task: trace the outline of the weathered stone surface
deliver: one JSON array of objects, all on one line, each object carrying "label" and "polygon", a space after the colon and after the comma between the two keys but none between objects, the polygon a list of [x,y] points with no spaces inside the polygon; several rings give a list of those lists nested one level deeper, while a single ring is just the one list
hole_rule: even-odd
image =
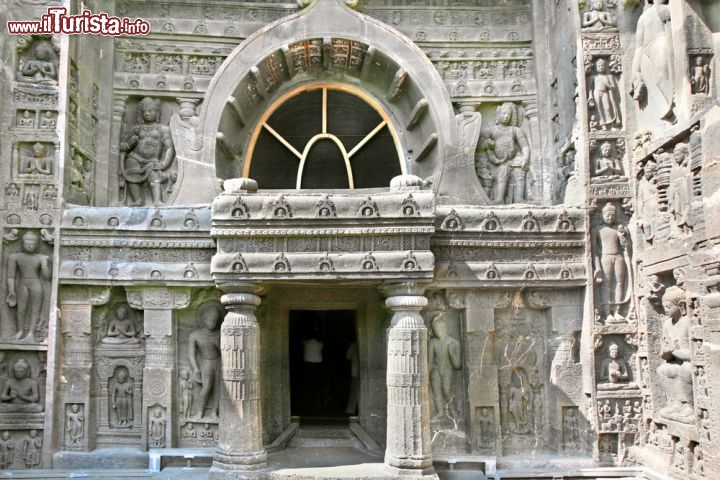
[{"label": "weathered stone surface", "polygon": [[[290,471],[287,475],[395,478],[450,478],[455,464],[565,475],[576,467],[646,468],[676,478],[698,480],[719,476],[720,311],[718,122],[716,61],[720,6],[708,1],[531,0],[244,2],[189,3],[123,0],[114,5],[115,16],[147,20],[151,34],[118,36],[45,34],[1,36],[0,193],[0,469],[139,467],[149,456],[191,451],[214,452],[213,478],[284,478],[267,454],[298,445],[357,446],[385,453],[384,465],[323,471]],[[35,20],[57,2],[23,1],[0,9],[2,21]],[[342,424],[308,443],[306,425],[320,416]],[[96,13],[104,6],[91,1],[85,7]]]}]

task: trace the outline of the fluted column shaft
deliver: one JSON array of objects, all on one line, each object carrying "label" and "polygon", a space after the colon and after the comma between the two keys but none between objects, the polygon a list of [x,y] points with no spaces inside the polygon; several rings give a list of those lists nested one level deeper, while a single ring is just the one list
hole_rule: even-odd
[{"label": "fluted column shaft", "polygon": [[260,348],[259,327],[254,311],[260,303],[260,297],[251,293],[228,293],[221,298],[228,311],[221,328],[222,389],[220,399],[220,410],[219,441],[212,470],[249,470],[264,467],[266,463],[266,453],[263,447],[260,389]]},{"label": "fluted column shaft", "polygon": [[427,300],[423,295],[412,292],[391,292],[386,301],[386,305],[392,310],[393,314],[387,333],[388,342],[387,351],[387,444],[385,458],[386,465],[399,469],[407,474],[426,474],[432,472],[432,461],[429,418],[429,388],[427,346],[427,330],[419,312],[427,305]]}]

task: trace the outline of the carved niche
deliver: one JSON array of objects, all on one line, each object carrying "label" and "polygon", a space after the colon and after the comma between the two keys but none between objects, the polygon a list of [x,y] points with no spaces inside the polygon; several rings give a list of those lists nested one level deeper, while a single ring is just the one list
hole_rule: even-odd
[{"label": "carved niche", "polygon": [[167,203],[173,191],[178,177],[177,162],[175,156],[175,148],[168,123],[171,112],[171,105],[152,98],[146,97],[135,101],[128,102],[123,118],[123,122],[119,142],[118,172],[120,177],[119,190],[119,203],[131,206],[160,205]]},{"label": "carved niche", "polygon": [[38,342],[46,338],[50,304],[50,281],[52,276],[51,247],[46,244],[53,241],[46,231],[12,229],[4,235],[3,240],[8,245],[5,250],[5,281],[0,288],[5,294],[6,301],[2,302],[3,319],[0,323],[0,337],[6,342]]},{"label": "carved niche", "polygon": [[531,167],[531,149],[529,139],[521,125],[523,115],[519,107],[511,102],[505,102],[497,107],[494,125],[481,129],[475,163],[478,177],[485,190],[490,196],[492,203],[503,204],[526,203],[528,198],[529,174]]},{"label": "carved niche", "polygon": [[428,346],[429,374],[431,401],[431,428],[433,432],[433,449],[441,452],[454,453],[464,452],[466,440],[465,422],[466,398],[466,386],[463,371],[465,363],[463,356],[463,348],[461,343],[464,306],[462,299],[455,292],[439,291],[428,294],[429,302],[423,314],[428,331]]},{"label": "carved niche", "polygon": [[18,43],[18,51],[19,63],[17,73],[17,82],[32,84],[39,86],[58,85],[59,46],[55,38],[44,36],[35,36],[33,37],[22,37]]},{"label": "carved niche", "polygon": [[547,376],[544,365],[545,326],[547,319],[549,304],[544,296],[534,296],[518,291],[508,295],[505,302],[496,304],[495,315],[495,329],[496,333],[495,350],[498,372],[500,423],[503,434],[503,450],[509,452],[522,451],[531,447],[538,437],[546,437],[547,420],[545,383]]},{"label": "carved niche", "polygon": [[219,327],[224,310],[218,303],[210,301],[193,311],[182,310],[178,313],[177,358],[177,370],[180,378],[177,383],[179,442],[180,447],[207,447],[216,445],[218,437],[218,416],[221,380],[220,372],[220,332]]}]

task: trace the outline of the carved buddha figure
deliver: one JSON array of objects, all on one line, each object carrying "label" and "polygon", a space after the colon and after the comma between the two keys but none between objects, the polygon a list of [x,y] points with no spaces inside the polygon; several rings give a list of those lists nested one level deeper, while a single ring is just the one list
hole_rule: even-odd
[{"label": "carved buddha figure", "polygon": [[43,282],[50,279],[51,273],[50,258],[46,255],[37,252],[37,248],[39,237],[36,233],[29,231],[22,236],[22,252],[14,253],[8,257],[7,284],[7,302],[10,307],[17,307],[17,330],[16,339],[33,340],[36,330],[40,323],[41,310],[44,294]]},{"label": "carved buddha figure", "polygon": [[614,22],[611,15],[603,10],[603,0],[593,0],[591,4],[591,9],[583,14],[582,25],[583,29],[587,31],[592,31],[594,32],[606,30],[614,26]]},{"label": "carved buddha figure", "polygon": [[608,357],[602,361],[601,366],[600,379],[602,383],[598,384],[598,390],[615,390],[635,386],[635,382],[629,382],[630,378],[630,368],[627,362],[623,357],[618,345],[613,343],[609,346],[608,353]]},{"label": "carved buddha figure", "polygon": [[576,151],[572,148],[563,153],[561,160],[561,165],[556,174],[554,198],[561,202],[564,201],[566,189],[569,179],[575,172],[575,159]]},{"label": "carved buddha figure", "polygon": [[671,225],[671,236],[676,236],[684,233],[686,234],[690,232],[689,216],[690,206],[692,195],[691,176],[687,161],[689,154],[689,149],[687,145],[683,143],[678,143],[674,148],[672,156],[673,160],[670,172],[670,183],[667,190],[668,204],[668,211],[671,216],[670,227]]},{"label": "carved buddha figure", "polygon": [[627,177],[625,177],[621,159],[614,155],[613,154],[613,145],[606,141],[601,144],[600,149],[600,154],[595,163],[595,174],[594,178],[602,181],[627,180]]},{"label": "carved buddha figure", "polygon": [[653,243],[655,232],[655,218],[659,209],[657,189],[655,179],[655,174],[657,166],[654,161],[648,161],[643,168],[644,176],[638,184],[637,202],[638,218],[637,223],[646,243],[651,244]]},{"label": "carved buddha figure", "polygon": [[29,82],[48,84],[57,84],[57,68],[53,58],[53,53],[51,45],[47,42],[41,42],[36,45],[32,52],[32,57],[22,64],[20,70],[22,80]]},{"label": "carved buddha figure", "polygon": [[116,380],[111,392],[112,408],[115,412],[116,420],[113,426],[123,428],[129,428],[133,426],[134,413],[133,404],[133,384],[128,380],[129,375],[126,367],[118,367],[116,371]]},{"label": "carved buddha figure", "polygon": [[692,68],[691,85],[692,94],[709,94],[709,80],[710,76],[709,67],[706,63],[705,65],[703,56],[699,55],[695,58],[695,62]]},{"label": "carved buddha figure", "polygon": [[453,369],[460,369],[462,365],[460,358],[461,347],[458,340],[447,334],[447,325],[439,314],[432,322],[432,329],[434,336],[429,340],[428,353],[430,372],[430,385],[436,412],[432,420],[439,420],[446,416],[457,418],[453,403]]},{"label": "carved buddha figure", "polygon": [[612,73],[608,71],[607,64],[607,60],[603,58],[598,58],[595,63],[596,74],[591,78],[590,94],[588,98],[588,106],[591,108],[596,108],[599,116],[599,127],[604,130],[616,130],[622,126],[621,116],[618,102],[619,90],[617,81]]},{"label": "carved buddha figure", "polygon": [[23,443],[22,455],[26,468],[29,469],[37,468],[40,464],[41,459],[42,439],[38,437],[38,431],[32,428],[29,432]]},{"label": "carved buddha figure", "polygon": [[14,460],[16,442],[12,440],[11,441],[9,431],[5,430],[0,438],[0,469],[5,469],[9,467],[13,464]]},{"label": "carved buddha figure", "polygon": [[52,157],[48,155],[46,146],[40,143],[35,143],[32,148],[33,152],[32,157],[24,156],[21,161],[20,173],[25,174],[33,174],[50,175],[52,172]]},{"label": "carved buddha figure", "polygon": [[625,281],[629,264],[629,259],[627,249],[627,230],[619,225],[615,228],[616,216],[616,208],[613,204],[608,202],[602,209],[602,218],[604,225],[594,233],[593,238],[595,256],[594,263],[595,271],[594,275],[595,283],[600,286],[602,313],[607,316],[607,323],[618,323],[624,320],[619,310],[621,306],[628,301],[625,289]]},{"label": "carved buddha figure", "polygon": [[[5,382],[0,398],[4,402],[17,405],[23,405],[36,404],[39,400],[39,388],[38,381],[30,377],[30,367],[26,360],[21,358],[15,362],[12,370],[12,374]],[[8,411],[7,407],[0,410]]]},{"label": "carved buddha figure", "polygon": [[520,434],[526,434],[530,432],[528,414],[529,416],[530,396],[530,391],[526,383],[518,372],[513,372],[511,376],[511,381],[509,387],[507,403],[507,410],[509,419],[512,423],[512,428],[515,433]]},{"label": "carved buddha figure", "polygon": [[180,412],[184,417],[189,418],[192,414],[194,382],[190,378],[190,372],[186,369],[180,369],[180,376],[179,385],[181,394],[180,397]]},{"label": "carved buddha figure", "polygon": [[567,411],[563,421],[564,434],[565,446],[568,448],[575,448],[578,446],[579,432],[579,424],[578,419],[575,415],[574,409],[570,408]]},{"label": "carved buddha figure", "polygon": [[41,116],[39,125],[40,129],[55,129],[57,123],[56,119],[51,111],[45,111],[43,115]]},{"label": "carved buddha figure", "polygon": [[67,429],[70,439],[70,445],[81,445],[84,431],[84,423],[85,419],[84,415],[80,410],[79,404],[73,404],[71,407],[71,411],[67,413]]},{"label": "carved buddha figure", "polygon": [[83,159],[79,153],[75,153],[72,159],[71,165],[70,178],[70,183],[74,186],[81,190],[85,189],[85,171]]},{"label": "carved buddha figure", "polygon": [[674,105],[673,65],[675,61],[670,21],[671,17],[668,0],[646,0],[648,4],[638,20],[636,34],[636,48],[633,63],[633,73],[632,86],[630,93],[634,99],[640,102],[640,109],[647,105],[663,120],[675,123]]},{"label": "carved buddha figure", "polygon": [[18,120],[18,126],[25,127],[33,127],[35,123],[35,119],[31,112],[27,110],[23,111],[22,115]]},{"label": "carved buddha figure", "polygon": [[629,377],[627,364],[620,354],[619,345],[612,343],[609,348],[609,358],[603,360],[602,367],[601,379],[613,383],[619,383],[627,381]]},{"label": "carved buddha figure", "polygon": [[119,305],[115,311],[115,317],[109,323],[106,335],[100,342],[105,345],[117,345],[140,344],[137,336],[138,332],[133,321],[129,316],[128,308],[124,305]]},{"label": "carved buddha figure", "polygon": [[193,379],[200,387],[197,399],[199,404],[195,415],[199,418],[206,418],[206,410],[211,409],[210,418],[217,418],[218,411],[219,375],[218,370],[220,359],[220,341],[218,328],[221,320],[220,312],[215,305],[210,304],[202,307],[198,315],[199,322],[202,326],[190,333],[188,341],[189,345],[189,353],[188,358],[193,374]]},{"label": "carved buddha figure", "polygon": [[152,447],[164,447],[165,445],[166,419],[164,418],[162,410],[160,408],[156,408],[149,421],[150,442]]},{"label": "carved buddha figure", "polygon": [[662,326],[661,349],[661,356],[665,362],[657,368],[658,379],[664,388],[667,400],[666,406],[659,410],[659,415],[664,418],[684,423],[690,423],[694,421],[693,400],[691,354],[689,336],[690,321],[686,306],[687,302],[684,290],[677,286],[670,286],[665,292],[662,301],[666,316]]},{"label": "carved buddha figure", "polygon": [[480,429],[480,437],[483,443],[483,447],[487,448],[492,446],[494,433],[494,418],[490,416],[491,408],[485,407],[480,409],[479,425]]}]

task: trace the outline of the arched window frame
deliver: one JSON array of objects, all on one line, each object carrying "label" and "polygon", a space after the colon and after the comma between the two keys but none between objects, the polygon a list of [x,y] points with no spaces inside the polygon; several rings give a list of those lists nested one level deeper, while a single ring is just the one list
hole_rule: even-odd
[{"label": "arched window frame", "polygon": [[[387,127],[394,144],[401,173],[406,174],[407,168],[398,134],[388,113],[379,102],[362,90],[349,85],[337,83],[314,83],[296,88],[278,97],[265,111],[259,119],[251,135],[244,164],[243,177],[249,177],[256,144],[262,131],[267,131],[286,148],[299,160],[298,171],[296,179],[296,189],[302,189],[303,172],[307,164],[308,155],[314,144],[321,140],[329,140],[336,144],[342,154],[348,179],[348,189],[355,189],[354,177],[350,161],[353,155],[365,146],[378,132]],[[322,90],[322,105],[321,132],[313,136],[306,144],[302,152],[293,146],[267,123],[277,109],[290,99],[298,95],[315,90]],[[373,109],[381,117],[381,122],[372,129],[364,138],[348,151],[338,137],[328,131],[327,116],[327,94],[328,90],[342,91],[358,97]]]}]

